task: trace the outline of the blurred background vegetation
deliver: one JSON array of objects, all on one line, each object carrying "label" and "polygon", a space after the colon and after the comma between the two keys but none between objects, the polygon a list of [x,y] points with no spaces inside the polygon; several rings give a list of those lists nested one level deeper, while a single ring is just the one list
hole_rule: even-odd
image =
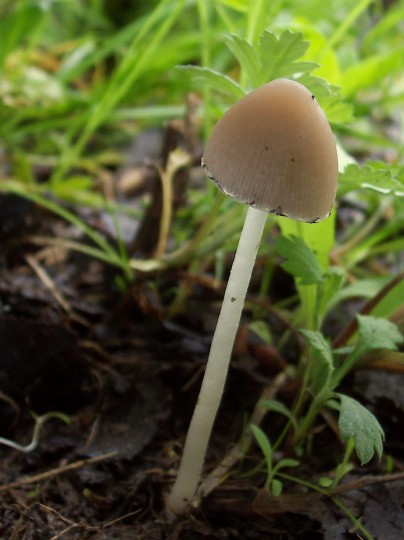
[{"label": "blurred background vegetation", "polygon": [[[286,29],[300,32],[311,43],[304,59],[320,63],[315,74],[340,87],[342,96],[353,106],[355,120],[340,130],[355,136],[354,151],[385,157],[392,161],[402,159],[402,140],[387,129],[388,119],[394,134],[401,129],[403,97],[403,69],[404,47],[402,38],[404,13],[404,2],[334,0],[327,3],[317,0],[294,1],[278,0],[269,2],[242,0],[165,0],[159,1],[95,0],[82,1],[66,0],[4,0],[0,3],[1,139],[8,161],[21,180],[31,180],[32,165],[40,163],[52,165],[52,179],[66,179],[73,164],[84,172],[91,165],[76,161],[88,157],[92,163],[114,161],[113,150],[129,140],[145,126],[164,123],[167,119],[181,115],[190,83],[176,67],[181,64],[205,65],[238,78],[238,67],[224,41],[224,36],[233,33],[254,43],[265,28],[279,35]],[[204,107],[214,107],[218,100],[209,95]]]},{"label": "blurred background vegetation", "polygon": [[[360,203],[366,206],[365,218],[375,215],[368,232],[380,235],[365,247],[360,236],[349,249],[343,248],[338,253],[346,268],[354,267],[377,246],[380,252],[394,252],[397,270],[397,257],[404,246],[397,233],[403,225],[402,185],[403,181],[404,51],[403,33],[404,1],[298,0],[171,0],[149,1],[108,0],[0,0],[0,185],[2,191],[38,198],[44,196],[96,207],[105,205],[105,194],[100,191],[100,180],[105,172],[115,171],[126,162],[125,152],[139,133],[154,127],[163,128],[170,120],[185,117],[187,109],[187,96],[196,94],[195,119],[200,151],[212,125],[235,98],[223,94],[208,77],[196,78],[177,66],[191,65],[209,68],[233,78],[247,91],[252,86],[242,62],[237,63],[228,36],[237,36],[256,46],[263,31],[268,30],[278,37],[285,31],[300,32],[309,45],[301,60],[318,63],[312,74],[325,80],[333,88],[332,99],[323,104],[340,144],[341,167],[356,161],[368,165],[365,169],[351,169],[340,186],[339,196],[345,196],[361,187]],[[209,190],[207,197],[190,196],[188,212],[178,228],[174,222],[174,246],[178,246],[194,233],[196,216],[202,216],[213,196]],[[351,239],[359,232],[357,224],[344,238]],[[389,208],[389,234],[382,231]],[[118,201],[112,201],[123,213],[129,210]],[[381,244],[392,241],[391,233],[395,243],[380,249]]]}]

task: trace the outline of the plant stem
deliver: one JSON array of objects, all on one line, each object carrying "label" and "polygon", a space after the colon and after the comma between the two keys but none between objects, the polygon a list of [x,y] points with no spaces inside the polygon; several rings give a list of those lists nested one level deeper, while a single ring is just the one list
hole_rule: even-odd
[{"label": "plant stem", "polygon": [[195,494],[201,475],[206,451],[213,425],[220,403],[223,392],[232,350],[256,256],[267,216],[265,212],[250,207],[248,210],[226,289],[224,299],[214,335],[203,381],[198,400],[189,428],[184,448],[182,459],[175,484],[167,500],[167,509],[171,514],[180,515],[186,511]]}]

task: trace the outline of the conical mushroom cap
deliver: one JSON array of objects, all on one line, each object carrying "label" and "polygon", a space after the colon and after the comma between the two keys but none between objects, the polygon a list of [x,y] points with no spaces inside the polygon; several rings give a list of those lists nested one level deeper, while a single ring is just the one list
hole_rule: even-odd
[{"label": "conical mushroom cap", "polygon": [[314,96],[300,83],[285,79],[279,79],[266,84],[247,95],[229,109],[215,127],[205,149],[202,163],[208,175],[224,192],[237,200],[268,212],[286,216],[301,221],[316,222],[327,217],[330,213],[336,194],[338,174],[338,164],[335,140],[328,122]]}]

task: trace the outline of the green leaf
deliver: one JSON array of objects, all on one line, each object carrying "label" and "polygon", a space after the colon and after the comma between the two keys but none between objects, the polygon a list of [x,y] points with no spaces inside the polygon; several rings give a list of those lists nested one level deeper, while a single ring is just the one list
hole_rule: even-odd
[{"label": "green leaf", "polygon": [[281,402],[276,400],[261,400],[258,405],[262,408],[268,411],[276,412],[283,415],[290,420],[295,427],[296,425],[296,420],[293,416],[291,411]]},{"label": "green leaf", "polygon": [[320,487],[326,488],[330,487],[333,483],[333,480],[330,478],[326,477],[322,477],[319,479],[319,483]]},{"label": "green leaf", "polygon": [[338,353],[345,352],[347,356],[333,375],[332,386],[335,388],[346,375],[366,353],[376,349],[396,350],[396,344],[403,342],[403,336],[396,325],[385,319],[368,316],[357,315],[358,329],[358,339],[355,345],[344,351],[339,350],[333,352]]},{"label": "green leaf", "polygon": [[338,424],[342,439],[347,442],[352,437],[357,455],[362,465],[370,461],[376,452],[380,460],[383,450],[384,432],[375,416],[357,401],[343,394],[337,394],[340,399],[340,412]]},{"label": "green leaf", "polygon": [[264,455],[268,470],[269,471],[272,469],[273,453],[271,444],[265,432],[259,427],[252,424],[251,426],[251,430],[257,443],[261,450]]},{"label": "green leaf", "polygon": [[332,370],[333,368],[333,362],[331,349],[329,345],[321,332],[313,331],[304,329],[300,329],[300,333],[304,335],[306,342],[310,345],[312,354],[313,354],[316,360],[325,366],[327,366],[327,369]]},{"label": "green leaf", "polygon": [[379,18],[366,34],[364,41],[366,47],[375,43],[383,43],[387,44],[386,37],[388,36],[394,39],[397,30],[404,19],[404,5],[399,2],[391,4],[388,10],[383,12],[383,16]]},{"label": "green leaf", "polygon": [[278,220],[282,235],[289,237],[296,236],[302,239],[308,248],[313,252],[320,265],[322,272],[326,271],[329,266],[330,253],[335,244],[335,221],[336,213],[334,209],[329,218],[315,224],[300,222],[284,217],[279,217]]},{"label": "green leaf", "polygon": [[396,325],[385,319],[368,316],[357,315],[356,319],[357,319],[359,330],[359,339],[353,352],[354,356],[362,356],[372,350],[379,349],[396,350],[398,344],[403,342],[403,336]]},{"label": "green leaf", "polygon": [[402,308],[404,296],[404,274],[402,274],[401,278],[395,286],[383,296],[380,300],[374,307],[371,312],[372,316],[378,317],[382,317],[386,318],[396,311]]},{"label": "green leaf", "polygon": [[[368,279],[358,280],[352,284],[348,285],[341,289],[336,291],[329,301],[326,309],[331,309],[343,301],[353,298],[363,298],[368,299],[373,297],[389,282],[389,278],[384,276],[382,277],[377,277]],[[386,316],[386,313],[378,314],[375,313],[376,316]],[[401,298],[399,298],[400,303],[402,303]],[[404,290],[403,295],[404,297]]]},{"label": "green leaf", "polygon": [[265,31],[262,36],[259,47],[259,55],[263,70],[263,76],[265,81],[269,81],[277,78],[290,76],[299,73],[307,72],[312,70],[319,65],[313,62],[297,62],[305,53],[310,43],[303,40],[303,35],[299,32],[295,33],[287,30],[278,38],[270,31]]},{"label": "green leaf", "polygon": [[318,311],[321,318],[327,311],[329,303],[332,302],[335,295],[340,288],[344,280],[344,271],[340,268],[334,267],[330,267],[323,275],[323,283],[321,287],[318,304]]},{"label": "green leaf", "polygon": [[291,468],[296,467],[300,465],[300,461],[299,461],[295,459],[287,458],[283,458],[285,459],[281,459],[277,464],[275,468],[277,470],[279,470],[283,468]]},{"label": "green leaf", "polygon": [[338,193],[341,195],[346,194],[347,192],[359,189],[366,189],[378,192],[384,194],[393,194],[400,197],[404,197],[404,186],[401,182],[394,178],[390,169],[376,169],[368,165],[362,166],[354,164],[349,164],[339,176],[339,186]]},{"label": "green leaf", "polygon": [[250,425],[254,437],[262,452],[264,456],[266,464],[267,470],[267,481],[266,483],[268,487],[271,477],[273,461],[273,451],[271,445],[267,436],[263,430],[259,426],[255,425]]},{"label": "green leaf", "polygon": [[248,326],[249,330],[262,340],[266,344],[272,344],[272,337],[269,325],[265,322],[261,320],[251,322]]},{"label": "green leaf", "polygon": [[277,479],[273,479],[271,483],[271,491],[273,495],[273,496],[277,497],[281,495],[283,489],[283,485],[281,481]]},{"label": "green leaf", "polygon": [[[27,47],[32,38],[40,27],[46,14],[46,10],[41,8],[40,3],[28,2],[14,4],[16,9],[12,11],[5,8],[3,3],[1,7],[0,26],[1,43],[0,52],[0,68],[2,70],[6,57],[22,43]],[[7,14],[8,10],[11,13]]]},{"label": "green leaf", "polygon": [[300,331],[304,336],[306,341],[310,347],[310,352],[314,361],[312,367],[310,385],[314,393],[318,392],[328,385],[331,375],[334,370],[333,359],[332,352],[330,346],[324,338],[321,332],[302,329]]},{"label": "green leaf", "polygon": [[303,285],[317,284],[323,282],[323,274],[319,263],[316,257],[302,239],[295,236],[286,237],[281,235],[276,242],[276,246],[281,256],[287,259],[281,266],[298,280]]},{"label": "green leaf", "polygon": [[389,76],[402,69],[404,53],[404,49],[401,46],[394,50],[390,50],[370,56],[358,63],[354,64],[345,71],[342,76],[342,87],[346,96],[352,96],[361,89],[373,87],[378,85],[384,77]]},{"label": "green leaf", "polygon": [[333,124],[345,124],[350,123],[353,119],[353,105],[343,100],[342,97],[336,94],[334,94],[324,98],[321,102],[321,106],[329,122]]},{"label": "green leaf", "polygon": [[209,68],[189,65],[190,66],[177,66],[178,70],[188,73],[196,80],[199,80],[208,85],[215,91],[230,97],[235,100],[241,99],[245,94],[244,90],[231,78],[219,72]]},{"label": "green leaf", "polygon": [[249,4],[249,0],[217,0],[218,2],[219,3],[227,6],[232,8],[233,9],[242,13],[244,13],[248,10]]},{"label": "green leaf", "polygon": [[262,66],[260,65],[260,61],[254,48],[246,41],[235,35],[230,35],[226,41],[228,46],[238,61],[241,67],[245,72],[250,80],[251,85],[255,88],[268,81],[263,80],[262,71]]},{"label": "green leaf", "polygon": [[347,463],[341,463],[336,467],[335,472],[335,477],[338,478],[338,482],[347,474],[354,468],[354,464],[349,462]]},{"label": "green leaf", "polygon": [[326,406],[335,411],[340,411],[340,402],[335,399],[329,399],[325,404]]},{"label": "green leaf", "polygon": [[307,87],[316,98],[327,117],[330,123],[342,124],[351,122],[353,117],[353,106],[342,98],[339,87],[329,84],[326,80],[312,74],[313,73],[305,72],[297,78],[298,82]]}]

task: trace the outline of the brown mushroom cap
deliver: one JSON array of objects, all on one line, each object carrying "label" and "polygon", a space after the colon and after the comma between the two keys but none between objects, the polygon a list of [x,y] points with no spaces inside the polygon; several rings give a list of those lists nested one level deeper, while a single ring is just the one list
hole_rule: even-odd
[{"label": "brown mushroom cap", "polygon": [[205,149],[202,164],[208,175],[224,192],[237,200],[268,212],[286,216],[301,221],[316,222],[330,215],[337,188],[338,164],[335,140],[328,122],[314,96],[300,83],[286,79],[278,79],[264,85],[247,95],[229,109],[215,127]]}]

